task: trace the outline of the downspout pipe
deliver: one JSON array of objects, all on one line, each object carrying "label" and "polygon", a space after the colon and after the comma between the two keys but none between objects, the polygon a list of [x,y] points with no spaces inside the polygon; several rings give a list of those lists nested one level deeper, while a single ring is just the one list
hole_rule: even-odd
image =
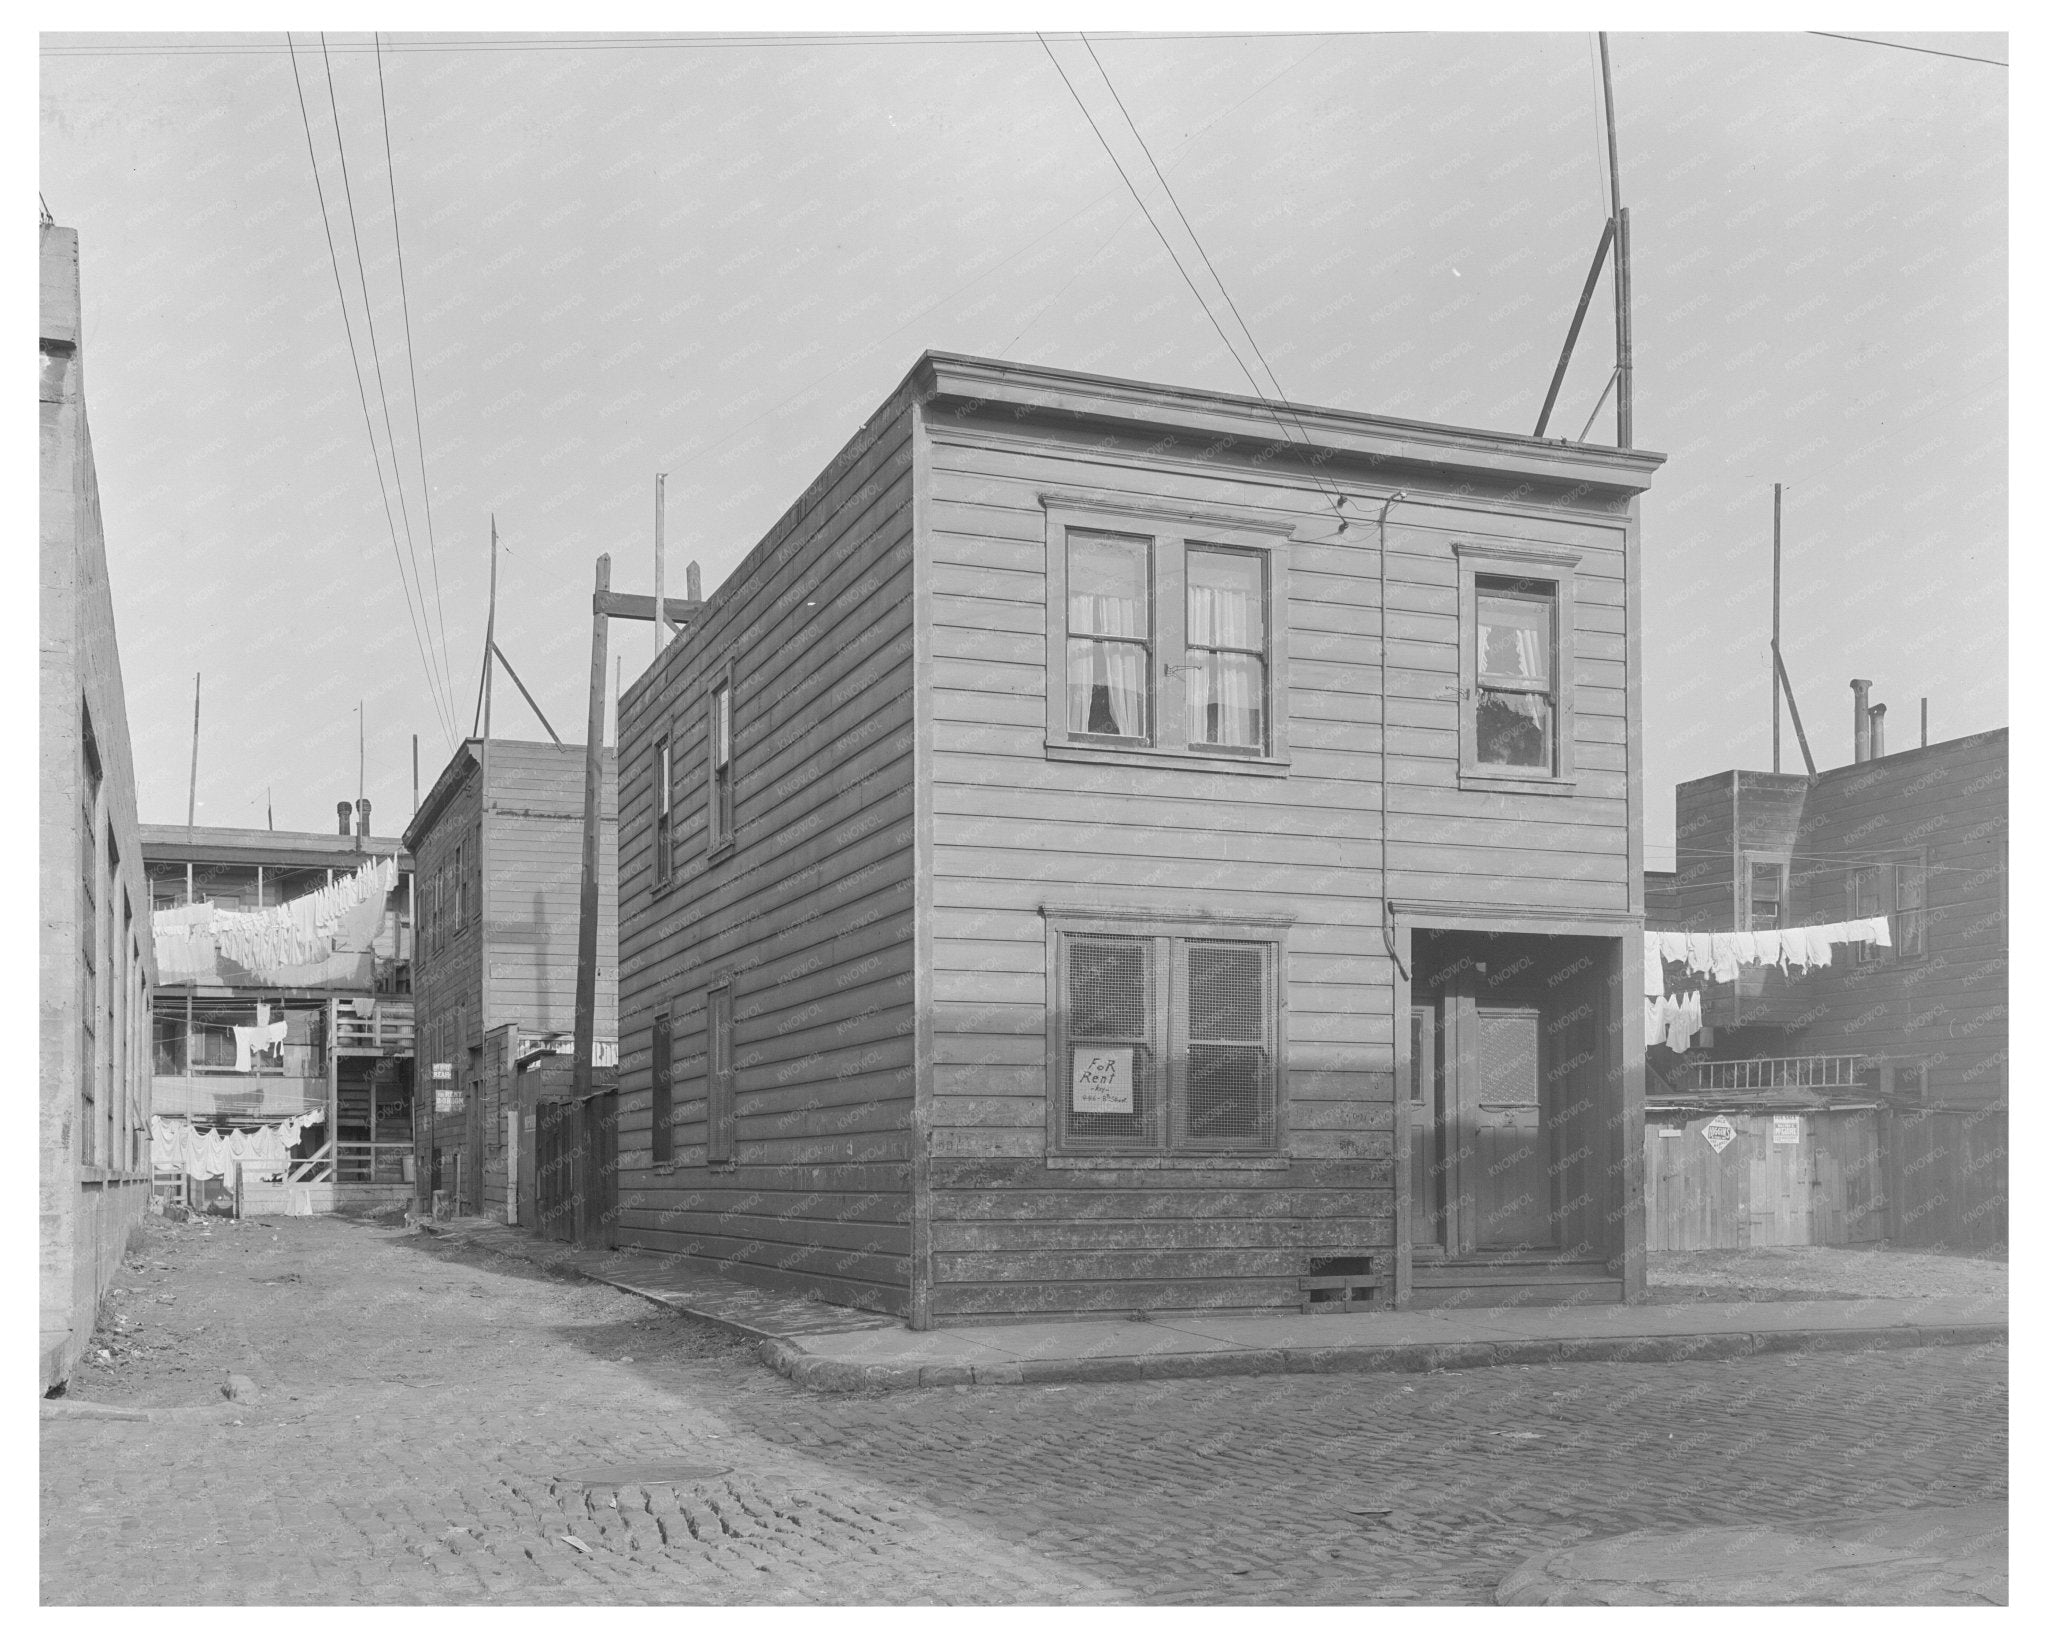
[{"label": "downspout pipe", "polygon": [[1393,924],[1388,863],[1388,710],[1387,677],[1388,668],[1387,517],[1393,505],[1405,499],[1405,490],[1396,490],[1384,499],[1377,521],[1378,554],[1380,751],[1379,762],[1379,830],[1383,944],[1403,982],[1411,977],[1397,950]]}]

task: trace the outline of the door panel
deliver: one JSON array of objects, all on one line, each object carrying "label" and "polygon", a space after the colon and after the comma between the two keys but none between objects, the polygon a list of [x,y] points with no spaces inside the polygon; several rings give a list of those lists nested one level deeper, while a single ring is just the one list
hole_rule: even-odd
[{"label": "door panel", "polygon": [[1556,1247],[1558,1239],[1552,1196],[1553,1178],[1549,1162],[1548,1126],[1543,1105],[1542,1014],[1534,1007],[1476,1008],[1476,1083],[1469,1123],[1473,1136],[1474,1250]]},{"label": "door panel", "polygon": [[1447,1236],[1447,1158],[1444,1151],[1443,1078],[1440,1069],[1439,1025],[1435,1003],[1410,1007],[1410,1161],[1409,1178],[1411,1255],[1422,1259],[1439,1258],[1450,1248]]}]

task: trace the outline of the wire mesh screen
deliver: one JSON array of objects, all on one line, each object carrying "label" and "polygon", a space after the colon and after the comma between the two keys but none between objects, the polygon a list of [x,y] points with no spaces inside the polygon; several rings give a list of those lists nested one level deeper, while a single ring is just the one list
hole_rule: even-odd
[{"label": "wire mesh screen", "polygon": [[1091,1142],[1123,1145],[1156,1143],[1158,1128],[1157,1051],[1153,1037],[1155,982],[1153,941],[1144,938],[1073,937],[1067,949],[1067,1060],[1063,1068],[1062,1116],[1066,1138],[1084,1145]]},{"label": "wire mesh screen", "polygon": [[1272,1071],[1267,973],[1268,950],[1264,945],[1190,941],[1186,947],[1188,984],[1184,1129],[1190,1144],[1230,1146],[1271,1142],[1273,1118]]}]

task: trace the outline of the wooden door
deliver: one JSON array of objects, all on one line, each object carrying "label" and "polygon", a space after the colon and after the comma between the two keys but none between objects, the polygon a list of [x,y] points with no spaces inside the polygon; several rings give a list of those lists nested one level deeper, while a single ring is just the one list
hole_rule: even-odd
[{"label": "wooden door", "polygon": [[1444,1142],[1443,1079],[1440,1069],[1439,1007],[1432,1001],[1410,1007],[1410,1075],[1408,1112],[1410,1137],[1409,1195],[1411,1256],[1424,1261],[1440,1260],[1448,1250],[1446,1205],[1448,1160]]},{"label": "wooden door", "polygon": [[599,1093],[590,1097],[581,1105],[579,1217],[575,1236],[579,1244],[609,1249],[615,1244],[617,1098],[615,1093]]},{"label": "wooden door", "polygon": [[1555,1122],[1548,1095],[1545,1011],[1541,1004],[1505,1004],[1457,994],[1446,997],[1445,1136],[1449,1146],[1448,1238],[1454,1254],[1468,1256],[1555,1249],[1560,1243],[1556,1211]]},{"label": "wooden door", "polygon": [[578,1192],[575,1161],[578,1145],[574,1142],[578,1123],[575,1105],[558,1099],[538,1103],[535,1112],[535,1194],[537,1231],[545,1238],[572,1241],[576,1233],[575,1209]]}]

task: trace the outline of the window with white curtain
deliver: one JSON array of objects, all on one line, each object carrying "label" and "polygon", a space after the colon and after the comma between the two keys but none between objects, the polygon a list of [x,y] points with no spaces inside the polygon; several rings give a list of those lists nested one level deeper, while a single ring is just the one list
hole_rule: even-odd
[{"label": "window with white curtain", "polygon": [[1065,505],[1045,496],[1048,512],[1047,752],[1053,758],[1142,762],[1193,767],[1239,767],[1268,776],[1286,773],[1286,544],[1290,526],[1189,513],[1173,520],[1108,503]]},{"label": "window with white curtain", "polygon": [[1574,701],[1577,623],[1575,573],[1581,554],[1532,540],[1453,541],[1459,576],[1460,653],[1458,686],[1460,739],[1459,784],[1466,789],[1568,794],[1574,789]]}]

